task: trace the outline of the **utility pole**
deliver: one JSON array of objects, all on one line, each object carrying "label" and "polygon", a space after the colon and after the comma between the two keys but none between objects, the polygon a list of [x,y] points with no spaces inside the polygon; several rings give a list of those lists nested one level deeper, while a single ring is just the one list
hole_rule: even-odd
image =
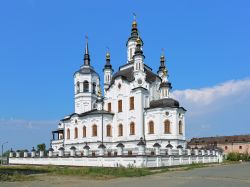
[{"label": "utility pole", "polygon": [[102,117],[102,146],[103,144],[103,112],[104,102],[104,98],[102,96],[102,113],[101,111]]},{"label": "utility pole", "polygon": [[1,153],[2,160],[1,165],[3,165],[3,148],[4,144],[7,144],[9,142],[6,142],[2,143],[2,147],[1,145],[2,149],[2,155]]}]

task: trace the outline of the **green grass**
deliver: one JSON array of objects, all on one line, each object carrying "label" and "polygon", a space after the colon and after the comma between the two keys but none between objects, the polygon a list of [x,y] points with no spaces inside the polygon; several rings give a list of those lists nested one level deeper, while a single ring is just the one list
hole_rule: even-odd
[{"label": "green grass", "polygon": [[0,169],[0,181],[13,181],[32,180],[32,176],[34,178],[34,174],[38,174],[43,173],[41,174],[57,175],[61,175],[76,176],[92,178],[107,178],[128,177],[137,177],[144,176],[156,173],[163,172],[167,171],[167,168],[163,169],[135,168],[126,168],[122,167],[116,168],[112,168],[90,167],[72,167],[50,166],[1,166]]},{"label": "green grass", "polygon": [[154,168],[135,168],[131,167],[127,168],[122,167],[114,168],[90,167],[80,167],[46,166],[0,166],[0,181],[18,181],[31,180],[35,180],[36,176],[38,176],[34,174],[40,174],[60,176],[64,175],[65,176],[76,176],[89,178],[96,179],[106,179],[122,177],[138,177],[155,174],[157,173],[161,173],[169,171],[182,170],[189,170],[209,166],[206,164],[190,164],[192,165],[176,166],[172,167]]}]

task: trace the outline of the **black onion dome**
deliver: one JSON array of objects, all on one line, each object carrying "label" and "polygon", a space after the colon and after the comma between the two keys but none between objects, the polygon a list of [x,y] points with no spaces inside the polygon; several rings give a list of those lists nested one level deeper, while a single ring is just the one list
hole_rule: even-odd
[{"label": "black onion dome", "polygon": [[179,108],[179,102],[171,98],[163,98],[165,99],[154,100],[150,102],[150,108],[162,108],[166,107],[175,108]]},{"label": "black onion dome", "polygon": [[85,149],[90,149],[90,148],[87,144],[82,148]]},{"label": "black onion dome", "polygon": [[106,64],[104,65],[104,69],[102,70],[108,69],[112,69],[112,66],[110,62],[110,54],[108,51],[106,54]]},{"label": "black onion dome", "polygon": [[167,148],[171,148],[172,150],[173,146],[169,143],[166,147]]},{"label": "black onion dome", "polygon": [[48,151],[54,151],[54,149],[50,147]]},{"label": "black onion dome", "polygon": [[107,147],[103,144],[101,144],[97,147],[100,148],[105,148]]},{"label": "black onion dome", "polygon": [[143,138],[140,138],[140,140],[138,144],[136,145],[140,146],[142,145],[145,146],[146,145],[144,141],[143,142]]},{"label": "black onion dome", "polygon": [[65,148],[61,147],[57,150],[61,150],[64,151],[64,149]]},{"label": "black onion dome", "polygon": [[156,143],[152,146],[155,147],[160,147],[162,146],[158,143]]},{"label": "black onion dome", "polygon": [[165,57],[163,54],[160,58],[160,64],[158,72],[159,74],[159,71],[162,71],[166,69],[165,60],[166,62]]},{"label": "black onion dome", "polygon": [[104,64],[104,69],[112,69],[112,65],[111,64],[106,62],[105,66]]},{"label": "black onion dome", "polygon": [[131,40],[136,41],[138,37],[139,37],[142,43],[143,46],[143,41],[142,40],[139,36],[138,30],[137,23],[136,21],[133,21],[132,25],[131,34],[129,38],[128,39],[126,46],[128,44],[128,40],[129,42]]},{"label": "black onion dome", "polygon": [[76,150],[76,148],[77,147],[73,146],[69,149],[72,150]]},{"label": "black onion dome", "polygon": [[120,143],[118,143],[116,147],[120,147],[123,148],[124,146],[124,144]]},{"label": "black onion dome", "polygon": [[180,145],[177,146],[178,149],[182,149],[183,147]]},{"label": "black onion dome", "polygon": [[172,89],[171,83],[169,82],[163,82],[161,83],[159,88],[167,87],[168,88]]},{"label": "black onion dome", "polygon": [[31,151],[36,151],[34,147],[33,146]]}]

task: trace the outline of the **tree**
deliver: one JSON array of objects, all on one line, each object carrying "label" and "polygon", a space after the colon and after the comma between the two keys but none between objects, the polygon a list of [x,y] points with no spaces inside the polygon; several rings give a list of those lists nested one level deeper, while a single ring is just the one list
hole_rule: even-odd
[{"label": "tree", "polygon": [[37,147],[38,150],[41,151],[45,151],[46,149],[46,147],[45,143],[41,143],[43,144],[38,144]]},{"label": "tree", "polygon": [[8,157],[9,155],[10,150],[8,150],[3,153],[3,157]]}]

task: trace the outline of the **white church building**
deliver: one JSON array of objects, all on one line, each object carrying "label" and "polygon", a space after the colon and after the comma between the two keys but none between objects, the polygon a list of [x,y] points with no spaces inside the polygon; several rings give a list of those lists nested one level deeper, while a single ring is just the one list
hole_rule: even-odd
[{"label": "white church building", "polygon": [[73,146],[79,151],[83,151],[86,144],[89,147],[92,154],[97,154],[100,146],[104,146],[107,154],[117,154],[117,146],[123,146],[128,154],[135,154],[139,151],[137,144],[141,141],[146,144],[146,148],[153,149],[157,144],[163,147],[170,146],[174,148],[186,146],[185,137],[185,114],[186,110],[180,106],[179,102],[170,97],[171,84],[168,79],[168,72],[166,67],[164,54],[160,57],[158,73],[153,72],[151,68],[145,64],[143,50],[143,42],[139,35],[136,21],[133,21],[131,34],[127,41],[127,58],[126,63],[121,65],[118,71],[114,73],[112,66],[112,62],[109,51],[106,55],[106,63],[103,68],[104,84],[104,93],[102,96],[100,92],[101,83],[99,75],[91,64],[89,50],[87,40],[84,57],[84,63],[74,75],[75,111],[61,120],[58,126],[58,130],[53,132],[53,139],[50,143],[55,152],[62,147],[67,151]]},{"label": "white church building", "polygon": [[[91,64],[87,39],[85,50],[84,61],[79,70],[74,73],[74,95],[75,111],[71,114],[61,119],[56,130],[52,132],[51,148],[48,150],[48,154],[41,150],[38,152],[33,148],[30,155],[27,150],[21,158],[20,151],[11,151],[9,157],[10,164],[60,165],[81,166],[91,166],[114,167],[123,166],[127,167],[131,166],[138,167],[157,167],[198,163],[206,163],[222,161],[221,154],[215,150],[208,150],[195,148],[191,149],[187,147],[185,137],[185,110],[175,99],[171,98],[171,84],[168,79],[168,71],[166,65],[166,60],[163,53],[160,58],[158,71],[155,73],[149,66],[145,64],[145,58],[143,52],[143,42],[138,33],[137,22],[133,20],[131,32],[126,44],[127,50],[127,59],[124,59],[125,63],[120,66],[118,72],[113,72],[111,56],[108,50],[103,70],[104,84],[104,88],[102,89],[99,75]],[[101,90],[104,90],[103,95]]]}]

